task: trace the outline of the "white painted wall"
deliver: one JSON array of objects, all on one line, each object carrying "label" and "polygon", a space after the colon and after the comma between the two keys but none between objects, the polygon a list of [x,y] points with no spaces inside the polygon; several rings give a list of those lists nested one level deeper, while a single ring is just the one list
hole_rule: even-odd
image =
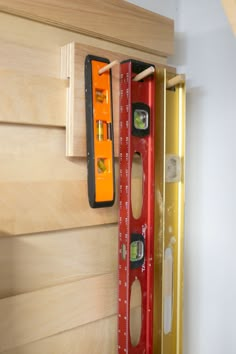
[{"label": "white painted wall", "polygon": [[186,171],[186,216],[185,239],[185,327],[184,354],[236,354],[236,335],[234,319],[236,318],[236,232],[235,228],[236,210],[235,206],[236,198],[236,170],[235,166],[236,138],[236,92],[234,82],[236,75],[236,40],[231,31],[219,0],[180,0],[178,9],[177,28],[181,33],[177,33],[176,50],[176,56],[173,60],[187,74],[187,102]]},{"label": "white painted wall", "polygon": [[[185,239],[185,311],[184,354],[236,354],[236,245],[236,94],[235,84],[236,74],[236,39],[233,35],[222,8],[219,0],[177,0],[177,13],[170,17],[177,18],[176,29],[176,56],[171,59],[171,63],[178,66],[180,72],[185,72],[187,76],[187,122],[186,145],[186,216]],[[159,3],[157,11],[165,8],[162,14],[175,12],[175,5],[169,2],[165,9],[166,0],[162,0],[162,7]],[[147,1],[138,0],[146,7]],[[149,1],[149,6],[154,6],[154,1]],[[173,5],[172,9],[168,8]]]}]

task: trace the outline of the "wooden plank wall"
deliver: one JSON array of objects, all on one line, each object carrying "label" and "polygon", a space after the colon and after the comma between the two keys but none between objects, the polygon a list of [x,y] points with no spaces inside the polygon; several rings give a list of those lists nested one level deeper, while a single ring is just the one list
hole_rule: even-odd
[{"label": "wooden plank wall", "polygon": [[[60,78],[61,47],[73,41],[118,52],[128,56],[165,64],[165,58],[91,38],[72,32],[5,14],[0,12],[0,204],[0,353],[9,354],[86,354],[116,354],[117,265],[117,223],[118,213],[117,202],[113,208],[94,210],[90,209],[87,201],[86,164],[85,158],[65,158],[65,106],[67,81]],[[138,316],[138,301],[135,297],[132,306],[132,316]]]},{"label": "wooden plank wall", "polygon": [[6,2],[6,0],[0,0],[0,11],[31,19],[37,21],[84,34],[92,37],[105,39],[105,41],[118,43],[124,46],[130,47],[163,56],[173,54],[174,45],[173,40],[174,24],[172,20],[157,14],[141,8],[122,0],[111,0],[103,2],[102,6],[95,0],[69,0],[65,2],[64,0],[49,0],[51,1],[39,0],[35,1],[29,0],[13,0]]}]

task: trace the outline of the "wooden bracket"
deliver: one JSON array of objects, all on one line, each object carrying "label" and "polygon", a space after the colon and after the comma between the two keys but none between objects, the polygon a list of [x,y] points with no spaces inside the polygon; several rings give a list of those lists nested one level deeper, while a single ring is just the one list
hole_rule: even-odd
[{"label": "wooden bracket", "polygon": [[167,89],[174,88],[172,87],[176,86],[180,84],[183,84],[185,81],[185,75],[181,74],[180,75],[176,75],[176,76],[168,80],[166,86]]},{"label": "wooden bracket", "polygon": [[66,156],[75,157],[86,157],[86,136],[85,103],[85,91],[84,68],[85,57],[89,54],[106,57],[110,59],[113,64],[112,77],[113,105],[114,142],[115,146],[115,156],[118,156],[118,137],[119,111],[119,65],[115,65],[126,58],[126,56],[86,45],[82,45],[75,43],[70,43],[63,47],[61,51],[61,75],[62,79],[69,78],[69,85],[67,89],[66,129]]}]

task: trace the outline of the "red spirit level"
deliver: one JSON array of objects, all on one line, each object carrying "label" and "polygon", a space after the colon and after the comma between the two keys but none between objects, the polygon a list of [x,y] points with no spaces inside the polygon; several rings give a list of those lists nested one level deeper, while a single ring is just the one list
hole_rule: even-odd
[{"label": "red spirit level", "polygon": [[114,157],[113,131],[112,112],[112,101],[111,70],[108,70],[101,74],[98,72],[109,63],[109,59],[88,55],[85,60],[85,88],[86,110],[86,124],[87,146],[88,178],[88,193],[90,206],[94,208],[101,207],[112,206],[114,202],[115,196]]},{"label": "red spirit level", "polygon": [[[152,354],[153,348],[153,260],[154,226],[154,148],[155,90],[155,75],[152,74],[138,81],[134,81],[138,74],[151,67],[153,73],[154,67],[142,62],[130,60],[121,63],[120,68],[120,179],[119,206],[120,210],[119,229],[119,281],[118,296],[119,300],[118,309],[118,354]],[[131,172],[134,153],[140,154],[143,162],[143,203],[140,217],[136,220],[132,214],[131,195]],[[140,283],[142,294],[142,325],[138,344],[134,347],[131,342],[130,331],[130,308],[131,286],[137,279]]]}]

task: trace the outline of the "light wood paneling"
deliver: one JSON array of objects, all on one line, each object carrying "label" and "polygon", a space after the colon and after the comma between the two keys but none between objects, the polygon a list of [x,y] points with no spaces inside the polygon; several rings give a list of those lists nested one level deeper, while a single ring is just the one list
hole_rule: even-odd
[{"label": "light wood paneling", "polygon": [[52,0],[49,2],[44,0],[33,2],[30,0],[13,0],[7,3],[3,0],[0,0],[0,11],[1,11],[42,22],[97,38],[101,38],[107,41],[117,43],[126,46],[165,56],[169,55],[173,53],[174,26],[172,20],[145,10],[121,0],[112,0],[103,2],[101,7],[96,0],[70,0],[65,3],[64,0]]},{"label": "light wood paneling", "polygon": [[[5,318],[0,323],[0,331],[1,335],[0,348],[0,352],[8,350],[61,332],[67,330],[110,316],[115,315],[117,311],[117,273],[112,273],[79,281],[34,292],[0,300],[0,318]],[[132,308],[138,307],[138,297],[133,296]]]},{"label": "light wood paneling", "polygon": [[22,182],[0,183],[0,192],[1,196],[0,203],[0,209],[1,225],[0,236],[25,234],[80,227],[95,225],[115,223],[118,221],[118,217],[117,198],[114,206],[109,208],[93,209],[89,207],[87,192],[87,181],[72,180],[70,181],[38,182]]},{"label": "light wood paneling", "polygon": [[118,214],[117,203],[112,208],[91,209],[88,202],[87,189],[87,181],[72,180],[70,181],[34,182],[24,182],[0,183],[0,192],[1,198],[0,202],[1,232],[13,235],[41,232],[94,225],[114,223],[117,222]]},{"label": "light wood paneling", "polygon": [[[0,139],[2,146],[0,150],[0,161],[1,165],[0,174],[0,207],[1,233],[15,235],[64,229],[103,224],[115,223],[118,219],[117,201],[113,208],[91,209],[88,202],[87,191],[87,167],[85,159],[69,159],[64,156],[65,132],[61,129],[37,127],[6,125],[1,125],[0,134]],[[138,178],[134,173],[134,178]]]},{"label": "light wood paneling", "polygon": [[[84,57],[91,50],[91,54],[108,55],[109,59],[135,58],[155,64],[166,65],[166,55],[173,49],[173,21],[137,8],[123,1],[115,0],[105,1],[100,8],[97,1],[73,0],[32,1],[14,0],[8,2],[0,0],[0,10],[19,15],[26,18],[0,13],[0,90],[1,96],[0,119],[0,165],[0,280],[0,352],[7,354],[88,354],[115,354],[117,337],[117,229],[118,211],[117,204],[112,208],[90,209],[87,199],[87,168],[85,156],[85,133],[76,137],[81,140],[79,158],[65,158],[65,109],[66,81],[60,77],[61,47],[72,42],[80,43],[78,54],[82,74]],[[138,322],[136,314],[140,314],[137,296],[133,296],[131,315],[135,326]],[[84,111],[83,100],[83,82],[80,77],[81,92],[79,96],[81,116]],[[118,102],[115,106],[116,118],[115,130],[118,138]],[[134,185],[140,182],[134,168]],[[29,21],[30,17],[40,22]],[[30,124],[24,126],[12,123]]]},{"label": "light wood paneling", "polygon": [[6,122],[26,124],[50,125],[55,126],[65,126],[66,104],[66,87],[69,81],[45,77],[27,75],[27,74],[20,71],[12,71],[0,70],[0,95],[1,99],[0,110],[0,122]]},{"label": "light wood paneling", "polygon": [[[120,61],[129,58],[125,55],[85,45],[72,43],[63,48],[66,55],[62,55],[62,63],[63,79],[58,79],[46,76],[38,76],[30,74],[24,71],[14,70],[0,70],[0,91],[2,104],[0,106],[0,122],[11,123],[66,127],[66,156],[81,156],[86,157],[86,142],[84,82],[84,62],[87,54],[91,54],[106,57],[112,60],[117,59]],[[118,156],[119,90],[119,64],[112,69],[113,83],[113,106],[114,128],[115,156]]]},{"label": "light wood paneling", "polygon": [[[115,315],[74,329],[25,345],[19,347],[3,353],[1,354],[53,354],[51,353],[62,354],[117,354],[117,316]],[[136,318],[139,311],[138,307],[131,308],[131,318],[133,321],[134,326],[136,326],[138,322]],[[133,331],[137,331],[135,327]]]},{"label": "light wood paneling", "polygon": [[[104,224],[116,223],[118,219],[117,197],[114,207],[91,209],[89,206],[87,192],[87,181],[72,180],[70,181],[38,182],[22,182],[0,183],[0,192],[1,196],[0,203],[0,213],[1,223],[0,236],[26,234],[81,227]],[[133,181],[133,186],[140,183],[138,179]],[[137,201],[141,198],[137,195]]]},{"label": "light wood paneling", "polygon": [[[118,220],[117,196],[114,206],[109,208],[92,209],[89,207],[87,191],[87,181],[73,180],[69,181],[35,182],[22,182],[0,183],[0,192],[1,196],[0,203],[0,214],[1,222],[0,237],[8,235],[11,236],[16,235],[67,229],[96,225],[116,223]],[[136,183],[140,184],[138,179],[133,182],[134,189]],[[140,195],[136,195],[137,201],[140,199]],[[116,180],[116,187],[118,185]]]},{"label": "light wood paneling", "polygon": [[65,157],[65,130],[58,128],[23,126],[11,124],[0,124],[0,139],[1,143],[0,154],[0,182],[41,182],[71,180],[86,180],[87,174],[85,159],[80,159],[76,158],[70,159]]},{"label": "light wood paneling", "polygon": [[[7,41],[4,37],[4,35],[1,39],[1,33],[6,33],[11,34],[11,25],[15,26],[17,25],[8,20],[13,17],[0,13],[0,66],[1,70],[13,70],[22,72],[27,74],[60,78],[60,49],[55,47],[50,49],[37,47],[33,41],[29,41],[29,37],[27,34],[28,44],[23,36],[22,40],[22,44],[18,39],[13,36]],[[16,19],[14,16],[13,19],[24,21],[21,19]]]},{"label": "light wood paneling", "polygon": [[131,58],[139,58],[148,62],[155,62],[166,66],[167,58],[126,47],[113,43],[90,37],[77,33],[64,30],[10,15],[0,12],[0,67],[6,69],[22,71],[29,73],[32,75],[46,76],[60,78],[61,71],[60,68],[61,58],[60,53],[61,47],[72,42],[77,42],[83,45],[88,45],[102,49],[111,51],[125,55]]},{"label": "light wood paneling", "polygon": [[117,316],[113,316],[74,329],[32,343],[18,347],[6,352],[5,351],[1,354],[67,354],[117,354]]},{"label": "light wood paneling", "polygon": [[0,322],[0,331],[1,335],[0,348],[0,352],[6,350],[67,330],[115,314],[117,305],[116,296],[117,275],[113,273],[84,280],[31,293],[5,299],[0,301],[0,317],[5,320]]},{"label": "light wood paneling", "polygon": [[43,288],[71,282],[101,274],[115,272],[117,269],[117,239],[118,229],[116,224],[57,232],[31,235],[8,238],[8,237],[0,239],[0,298],[12,296],[23,293],[30,292]]},{"label": "light wood paneling", "polygon": [[[128,58],[126,56],[121,54],[108,51],[102,49],[76,43],[71,43],[63,48],[62,53],[63,62],[62,71],[62,79],[70,78],[68,91],[67,102],[66,147],[66,156],[86,156],[86,136],[85,113],[85,94],[84,65],[86,56],[90,54],[109,59],[110,61],[117,60],[121,61]],[[119,121],[119,65],[116,65],[112,70],[113,111],[114,136],[115,152],[116,157],[119,153],[118,149],[119,127],[118,128]]]},{"label": "light wood paneling", "polygon": [[[101,354],[117,354],[117,316],[112,316],[71,330],[28,344],[13,349],[1,354],[50,354],[54,353],[59,354]],[[136,317],[139,310],[137,307],[132,308],[130,317],[133,318],[134,327],[137,325]],[[135,327],[133,331],[136,331]]]}]

